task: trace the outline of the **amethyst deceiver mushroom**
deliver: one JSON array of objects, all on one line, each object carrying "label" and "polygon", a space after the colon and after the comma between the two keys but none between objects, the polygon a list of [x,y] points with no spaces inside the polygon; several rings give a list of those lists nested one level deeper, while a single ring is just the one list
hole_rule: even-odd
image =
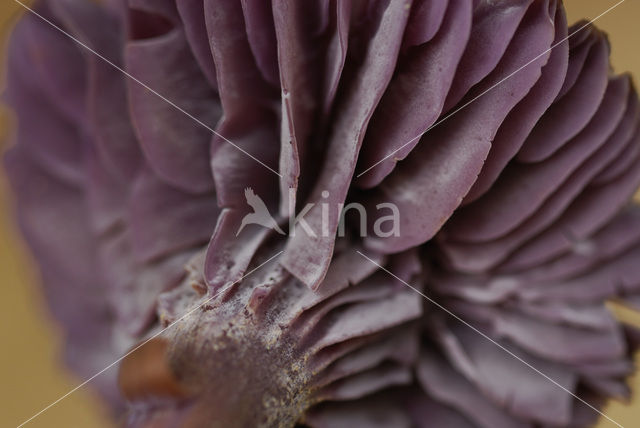
[{"label": "amethyst deceiver mushroom", "polygon": [[[80,376],[91,376],[147,338],[154,338],[122,360],[119,375],[111,369],[93,382],[126,427],[456,427],[461,428],[586,427],[594,420],[605,399],[630,395],[624,378],[632,372],[632,354],[640,341],[637,330],[616,320],[604,303],[611,298],[640,308],[640,209],[630,200],[640,181],[639,103],[630,77],[611,73],[607,37],[585,21],[568,28],[560,0],[369,0],[363,1],[217,0],[43,0],[21,20],[10,39],[6,101],[17,113],[16,143],[6,152],[5,163],[16,201],[19,223],[39,265],[49,306],[66,331],[65,361]],[[349,221],[339,234],[339,206],[359,202],[369,215],[366,231],[374,231],[378,204],[394,204],[400,214],[399,233],[363,234],[358,221]],[[304,210],[306,225],[327,234],[309,235],[298,222],[286,232],[243,223],[250,195],[258,195],[281,227]]]}]

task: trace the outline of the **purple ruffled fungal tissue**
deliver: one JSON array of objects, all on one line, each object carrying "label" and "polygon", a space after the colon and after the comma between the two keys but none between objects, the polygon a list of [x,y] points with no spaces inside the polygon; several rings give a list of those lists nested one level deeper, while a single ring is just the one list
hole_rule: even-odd
[{"label": "purple ruffled fungal tissue", "polygon": [[632,371],[632,354],[640,343],[638,331],[616,319],[605,304],[610,298],[640,308],[640,209],[632,201],[640,179],[640,106],[630,77],[611,71],[607,36],[586,21],[568,26],[561,0],[226,0],[41,0],[18,22],[9,44],[7,102],[17,114],[15,142],[3,158],[15,197],[19,224],[37,262],[50,308],[65,332],[65,361],[81,378],[92,376],[116,360],[120,364],[91,381],[125,427],[452,427],[456,428],[587,427],[595,421],[605,399],[630,395],[625,379]]}]

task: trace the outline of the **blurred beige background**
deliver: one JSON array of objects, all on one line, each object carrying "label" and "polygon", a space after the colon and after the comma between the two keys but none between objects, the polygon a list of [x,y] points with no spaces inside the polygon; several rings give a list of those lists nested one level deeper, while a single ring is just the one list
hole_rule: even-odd
[{"label": "blurred beige background", "polygon": [[[15,427],[83,381],[68,373],[60,364],[58,359],[61,333],[49,317],[37,287],[37,275],[32,269],[27,251],[20,241],[11,217],[10,204],[4,177],[0,174],[0,332],[1,347],[0,356],[0,427]],[[640,80],[640,60],[638,48],[640,44],[640,0],[626,0],[623,4],[598,20],[597,25],[609,33],[612,49],[612,61],[616,72],[629,71],[634,75],[636,86]],[[79,390],[25,426],[32,428],[41,427],[110,427],[99,402],[88,386]],[[612,402],[603,410],[606,414],[626,427],[638,426],[640,419],[640,374],[631,380],[633,389],[638,392],[631,403]],[[620,0],[565,0],[570,23],[582,17],[594,18]],[[0,40],[4,41],[11,26],[22,11],[20,6],[12,0],[3,0],[0,4]],[[0,141],[5,140],[11,117],[3,108],[0,112]],[[640,315],[628,310],[616,309],[622,318],[632,319],[640,325]],[[598,428],[615,426],[605,420],[598,424]]]}]

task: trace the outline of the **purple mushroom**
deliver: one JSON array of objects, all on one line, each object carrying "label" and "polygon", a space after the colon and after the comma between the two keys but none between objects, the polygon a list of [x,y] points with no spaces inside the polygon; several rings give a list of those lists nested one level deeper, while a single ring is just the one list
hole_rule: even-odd
[{"label": "purple mushroom", "polygon": [[[640,210],[631,199],[640,182],[640,110],[630,77],[611,73],[607,36],[585,21],[568,28],[562,3],[558,0],[314,0],[104,0],[42,0],[18,24],[10,41],[6,101],[17,113],[16,143],[5,154],[5,164],[15,196],[19,224],[39,266],[50,309],[65,330],[65,361],[79,376],[90,377],[126,353],[118,370],[108,370],[92,382],[126,427],[454,427],[458,428],[587,427],[607,398],[630,395],[624,378],[632,372],[632,354],[640,342],[639,331],[618,321],[604,304],[612,298],[640,309]],[[392,207],[398,222],[384,229],[384,207]]]}]

